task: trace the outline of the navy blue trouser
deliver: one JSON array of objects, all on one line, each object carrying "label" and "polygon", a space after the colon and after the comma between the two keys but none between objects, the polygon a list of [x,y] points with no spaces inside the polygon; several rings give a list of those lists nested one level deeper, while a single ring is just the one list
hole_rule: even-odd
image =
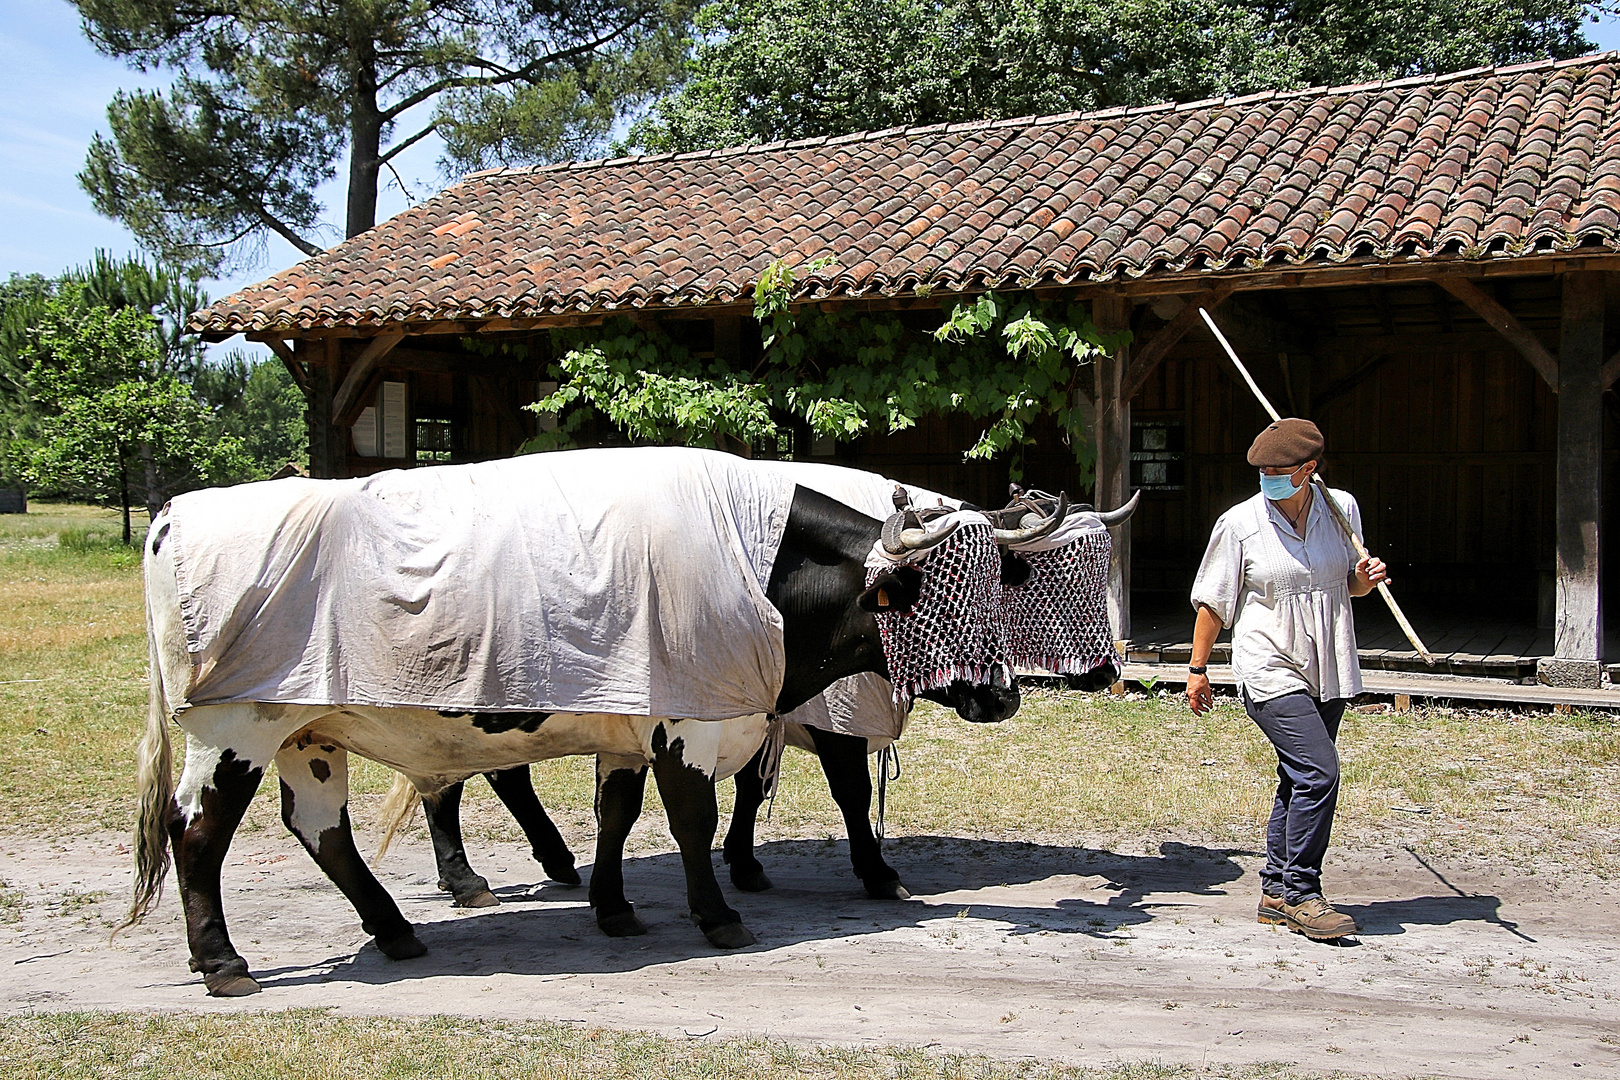
[{"label": "navy blue trouser", "polygon": [[1279,782],[1268,827],[1266,862],[1261,874],[1263,891],[1281,896],[1292,905],[1321,893],[1321,869],[1330,836],[1339,788],[1340,769],[1335,740],[1347,702],[1341,699],[1319,702],[1304,690],[1256,703],[1244,691],[1243,700],[1248,714],[1270,741],[1277,753]]}]

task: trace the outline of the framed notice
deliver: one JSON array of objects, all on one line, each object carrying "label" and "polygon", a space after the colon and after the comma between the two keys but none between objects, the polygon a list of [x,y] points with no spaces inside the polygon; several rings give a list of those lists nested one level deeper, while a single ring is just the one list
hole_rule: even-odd
[{"label": "framed notice", "polygon": [[383,381],[380,397],[381,408],[380,429],[381,456],[385,458],[402,459],[407,456],[407,431],[406,384],[402,382]]}]

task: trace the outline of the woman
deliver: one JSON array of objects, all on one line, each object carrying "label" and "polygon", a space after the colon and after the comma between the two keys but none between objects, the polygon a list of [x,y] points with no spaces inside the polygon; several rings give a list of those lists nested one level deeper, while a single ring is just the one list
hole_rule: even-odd
[{"label": "woman", "polygon": [[[1362,690],[1350,597],[1365,595],[1388,577],[1382,560],[1360,559],[1311,482],[1324,451],[1322,433],[1308,420],[1289,418],[1272,423],[1253,442],[1246,460],[1260,470],[1261,493],[1222,514],[1215,526],[1190,597],[1197,612],[1186,698],[1195,714],[1200,716],[1214,704],[1205,666],[1221,628],[1233,626],[1232,661],[1245,709],[1277,750],[1279,782],[1267,832],[1267,852],[1258,917],[1262,923],[1281,924],[1312,939],[1326,940],[1357,933],[1355,921],[1332,907],[1321,893],[1321,871],[1338,794],[1339,764],[1334,740],[1347,702]],[[1330,491],[1358,533],[1361,529],[1359,509],[1348,492]]]}]

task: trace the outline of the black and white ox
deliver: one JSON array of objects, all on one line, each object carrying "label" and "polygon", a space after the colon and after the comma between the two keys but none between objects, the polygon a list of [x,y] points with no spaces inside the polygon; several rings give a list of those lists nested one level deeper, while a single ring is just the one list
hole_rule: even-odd
[{"label": "black and white ox", "polygon": [[[352,904],[380,951],[394,959],[417,957],[427,950],[355,848],[348,816],[347,754],[356,753],[406,773],[426,796],[473,775],[566,755],[597,754],[609,765],[598,799],[604,847],[620,846],[639,808],[645,767],[650,763],[686,867],[690,908],[709,941],[732,948],[754,940],[720,893],[709,856],[718,823],[714,779],[733,773],[754,757],[765,735],[764,716],[712,721],[598,713],[445,713],[433,708],[344,703],[194,702],[188,696],[202,673],[189,649],[181,596],[184,587],[171,537],[171,507],[153,521],[145,554],[145,585],[152,675],[148,719],[141,747],[134,890],[128,923],[140,920],[157,901],[172,855],[185,914],[191,965],[214,996],[240,996],[260,989],[228,936],[221,894],[221,869],[230,841],[272,759],[280,772],[283,821]],[[886,522],[802,487],[791,487],[791,502],[763,596],[779,616],[785,662],[774,710],[784,714],[849,674],[888,671],[879,620],[928,614],[946,603],[950,587],[930,571],[935,548],[982,562],[1000,557],[989,521],[912,528],[898,516]],[[997,720],[1014,714],[1020,701],[1008,663],[981,666],[926,695],[971,720]],[[618,874],[597,872],[589,894],[600,926],[609,933],[637,931]],[[609,497],[636,501],[657,515],[660,496],[631,474]],[[956,627],[976,657],[999,631],[992,621]],[[171,774],[170,719],[186,734],[185,766],[177,784]],[[349,533],[334,548],[339,559],[364,558],[370,537]],[[894,568],[869,574],[866,564],[879,541],[897,559]],[[283,637],[343,632],[343,626],[274,627]],[[577,535],[531,538],[535,546],[578,544]],[[523,499],[523,492],[494,487],[490,500]],[[317,572],[296,582],[302,588],[325,589]],[[441,656],[457,656],[457,641],[438,641]],[[269,580],[260,591],[265,597],[291,583]],[[340,484],[353,481],[274,481],[266,484]],[[418,471],[436,473],[484,466],[455,466]],[[685,551],[667,554],[678,565]]]},{"label": "black and white ox", "polygon": [[[1088,610],[1106,640],[1113,640],[1106,619],[1106,574],[1078,574],[1073,560],[1057,560],[1019,551],[1022,546],[1044,540],[1061,524],[1068,544],[1090,543],[1104,568],[1108,562],[1109,530],[1124,524],[1136,510],[1139,494],[1115,511],[1097,511],[1085,504],[1061,514],[1061,498],[1017,487],[1007,508],[989,513],[1002,546],[1002,583],[1011,597],[1034,598],[1068,593],[1070,604]],[[815,754],[846,824],[853,870],[873,899],[907,899],[910,895],[896,870],[885,861],[872,821],[872,782],[866,760],[889,742],[848,733],[806,717],[788,721],[785,743]],[[486,779],[525,834],[533,855],[550,879],[569,886],[581,883],[574,856],[535,794],[528,766],[486,773]],[[437,863],[440,889],[450,893],[458,907],[486,907],[498,903],[486,879],[471,867],[460,828],[461,785],[455,785],[425,803],[425,816]],[[734,774],[735,804],[722,851],[733,884],[745,892],[770,890],[772,883],[754,852],[757,815],[766,798],[764,759],[773,749],[763,745],[753,760]],[[1033,668],[1064,676],[1072,689],[1099,690],[1116,682],[1120,669],[1113,654],[1072,657],[1040,637],[1059,638],[1065,628],[1059,613],[1052,625],[1035,625],[1024,660]],[[412,807],[414,792],[403,778],[396,782],[387,811],[390,835]],[[602,845],[600,838],[593,875],[619,875],[622,843]],[[883,500],[869,495],[855,508],[868,512],[884,512]],[[934,504],[934,494],[909,488],[908,496],[922,507]],[[873,489],[905,488],[885,479]],[[763,468],[784,468],[793,476],[793,466],[762,464]],[[845,484],[845,492],[859,490],[861,484]],[[800,478],[814,482],[814,472]]]}]

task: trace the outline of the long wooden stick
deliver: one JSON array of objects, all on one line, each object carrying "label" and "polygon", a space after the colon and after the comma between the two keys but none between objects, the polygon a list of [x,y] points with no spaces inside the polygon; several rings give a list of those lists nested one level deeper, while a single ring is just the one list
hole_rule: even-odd
[{"label": "long wooden stick", "polygon": [[[1274,421],[1282,419],[1207,311],[1200,306],[1199,313],[1262,406]],[[1380,582],[1376,587],[1402,630],[1415,649],[1428,665],[1433,666],[1436,661],[1404,614],[1386,583]],[[1312,481],[1337,523],[1351,542],[1360,559],[1369,558],[1369,553],[1342,509],[1330,496],[1323,481],[1313,474]]]}]

